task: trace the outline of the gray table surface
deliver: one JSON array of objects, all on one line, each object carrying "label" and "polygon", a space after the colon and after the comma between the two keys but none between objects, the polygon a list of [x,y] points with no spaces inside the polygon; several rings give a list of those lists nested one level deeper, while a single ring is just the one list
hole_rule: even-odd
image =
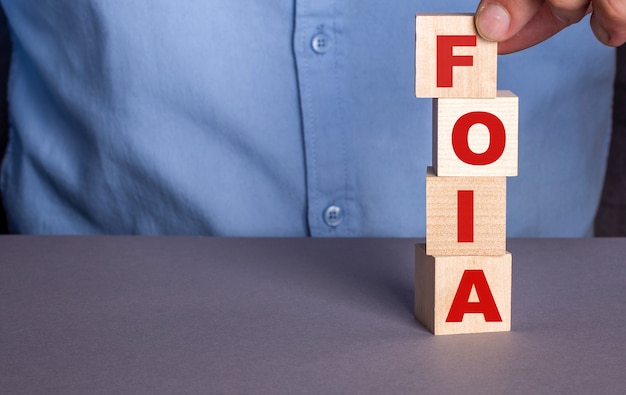
[{"label": "gray table surface", "polygon": [[58,393],[65,394],[170,393],[331,393],[508,394],[579,393],[583,394],[626,393],[626,239],[572,239],[510,240],[508,246],[513,255],[512,333],[433,336],[412,319],[414,239],[238,239],[163,237],[50,237],[0,236],[0,394]]}]

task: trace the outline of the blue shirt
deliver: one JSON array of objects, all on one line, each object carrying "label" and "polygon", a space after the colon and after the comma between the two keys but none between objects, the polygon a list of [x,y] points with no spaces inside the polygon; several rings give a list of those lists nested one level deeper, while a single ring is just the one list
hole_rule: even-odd
[{"label": "blue shirt", "polygon": [[[11,120],[10,144],[2,166],[0,184],[12,232],[82,234],[102,233],[185,234],[244,236],[425,236],[425,173],[431,162],[431,101],[414,97],[414,13],[419,12],[473,12],[476,4],[465,1],[419,1],[295,0],[256,1],[176,0],[1,0],[11,26],[14,46],[9,93]],[[598,43],[584,21],[540,45],[517,54],[499,57],[498,86],[515,92],[520,98],[519,177],[508,179],[508,236],[577,236],[589,234],[602,185],[609,135],[615,51]]]}]

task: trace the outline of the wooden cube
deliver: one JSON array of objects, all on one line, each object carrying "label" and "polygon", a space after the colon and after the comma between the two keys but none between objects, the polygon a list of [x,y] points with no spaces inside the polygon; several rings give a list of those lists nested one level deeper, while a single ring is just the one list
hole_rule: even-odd
[{"label": "wooden cube", "polygon": [[426,229],[427,251],[428,255],[503,255],[506,251],[506,177],[446,177],[436,176],[429,167],[426,178]]},{"label": "wooden cube", "polygon": [[473,14],[416,14],[415,91],[418,98],[462,97],[481,98],[496,98],[497,62],[497,43],[484,40],[476,31]]},{"label": "wooden cube", "polygon": [[433,166],[438,176],[516,176],[518,167],[518,97],[509,91],[499,91],[496,99],[454,99],[446,98],[433,100]]},{"label": "wooden cube", "polygon": [[415,254],[415,318],[436,335],[488,332],[511,331],[511,294],[512,272],[512,256],[509,252],[499,256],[428,256],[423,245],[416,245]]}]

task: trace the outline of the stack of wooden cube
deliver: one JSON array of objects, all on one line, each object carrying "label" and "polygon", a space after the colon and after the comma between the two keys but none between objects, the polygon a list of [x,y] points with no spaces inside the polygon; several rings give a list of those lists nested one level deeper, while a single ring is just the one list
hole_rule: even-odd
[{"label": "stack of wooden cube", "polygon": [[518,150],[518,98],[509,91],[497,91],[497,43],[486,41],[476,33],[473,14],[417,14],[416,19],[416,97],[433,99],[433,166],[427,169],[426,184],[426,245],[416,245],[415,278],[415,317],[435,335],[466,333],[508,331],[511,326],[511,291],[512,257],[506,250],[506,176],[517,176]]}]

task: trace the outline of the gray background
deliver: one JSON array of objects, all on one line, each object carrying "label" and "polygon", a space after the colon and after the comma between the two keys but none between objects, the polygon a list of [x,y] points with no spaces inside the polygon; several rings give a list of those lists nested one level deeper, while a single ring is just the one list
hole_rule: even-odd
[{"label": "gray background", "polygon": [[563,239],[509,240],[509,249],[513,256],[512,332],[490,334],[432,336],[413,319],[413,264],[415,239],[240,239],[133,237],[57,237],[1,236],[0,241],[0,392],[8,394],[227,393],[293,393],[546,394],[626,394],[626,261],[626,239]]}]

